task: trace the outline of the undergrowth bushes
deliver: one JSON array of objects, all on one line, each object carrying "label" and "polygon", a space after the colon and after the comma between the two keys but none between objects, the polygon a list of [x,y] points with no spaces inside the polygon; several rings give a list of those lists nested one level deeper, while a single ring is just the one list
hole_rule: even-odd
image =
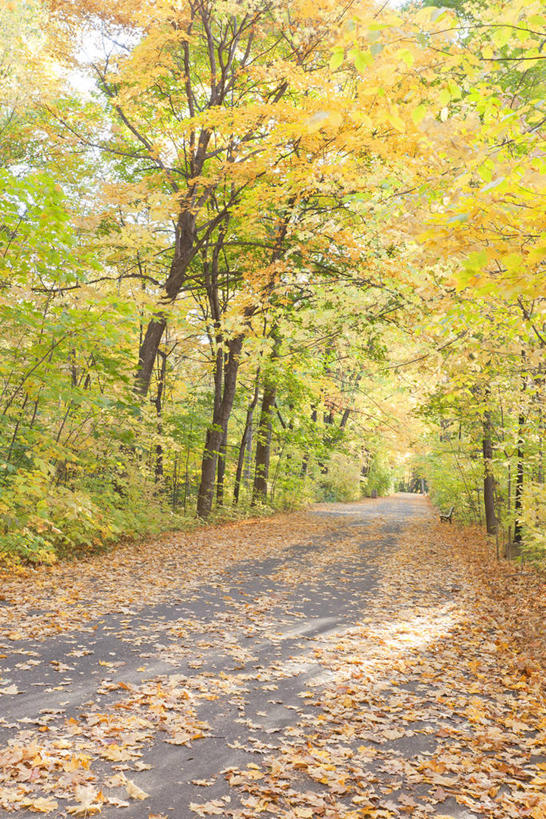
[{"label": "undergrowth bushes", "polygon": [[73,557],[105,548],[123,537],[144,536],[182,525],[183,516],[173,513],[166,503],[154,496],[154,487],[142,478],[137,482],[133,481],[130,491],[121,493],[110,484],[81,485],[69,487],[55,484],[48,474],[35,470],[19,474],[11,484],[0,491],[0,562],[7,566],[23,562],[33,564],[52,564],[60,558]]}]

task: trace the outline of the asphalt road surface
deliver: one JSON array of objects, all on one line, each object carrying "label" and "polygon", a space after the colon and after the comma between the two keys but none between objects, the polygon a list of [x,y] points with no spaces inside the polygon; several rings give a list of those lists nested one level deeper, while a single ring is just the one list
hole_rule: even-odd
[{"label": "asphalt road surface", "polygon": [[[427,500],[419,496],[399,495],[362,503],[320,505],[313,512],[336,522],[329,534],[260,561],[246,561],[233,565],[212,584],[204,583],[187,598],[183,587],[174,592],[168,604],[138,605],[87,624],[84,629],[39,641],[1,641],[3,686],[15,685],[21,694],[0,698],[0,742],[3,747],[18,731],[41,732],[42,737],[58,736],[64,724],[94,723],[100,727],[101,714],[141,714],[150,705],[158,685],[164,690],[184,689],[194,709],[169,732],[141,730],[135,721],[133,734],[115,747],[129,746],[128,757],[93,760],[93,770],[111,786],[109,792],[128,798],[115,775],[126,777],[149,796],[131,800],[125,809],[104,802],[100,816],[195,818],[195,805],[206,803],[212,813],[228,816],[240,809],[245,792],[230,784],[225,769],[247,769],[249,763],[258,769],[265,757],[279,752],[282,743],[298,737],[298,724],[310,725],[318,711],[312,695],[331,684],[336,674],[317,654],[317,646],[329,645],[365,618],[381,581],[383,566],[409,525],[431,517]],[[434,752],[436,739],[431,731],[398,737],[386,745],[397,762]],[[478,816],[449,798],[438,814],[467,818]],[[179,703],[163,695],[155,714],[175,713]],[[51,816],[65,816],[70,800],[61,800]],[[293,784],[311,793],[321,790],[314,781]],[[281,815],[325,815],[319,811],[305,814],[305,807]],[[415,815],[413,810],[401,802],[400,815]],[[397,777],[387,771],[380,775],[387,784]],[[401,791],[392,786],[391,807]],[[445,590],[446,598],[457,593],[457,587]],[[189,733],[186,745],[179,735],[187,729]],[[116,707],[132,697],[130,706]],[[22,809],[17,815],[37,815]],[[342,547],[349,538],[351,549]]]}]

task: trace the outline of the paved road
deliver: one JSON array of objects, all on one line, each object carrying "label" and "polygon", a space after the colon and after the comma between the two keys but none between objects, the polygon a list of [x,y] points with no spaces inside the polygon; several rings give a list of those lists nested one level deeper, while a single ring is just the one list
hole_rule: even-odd
[{"label": "paved road", "polygon": [[[129,613],[106,616],[78,631],[43,641],[4,644],[1,674],[4,685],[16,685],[22,694],[1,699],[0,741],[3,746],[16,730],[42,731],[42,736],[58,736],[67,719],[86,724],[109,725],[96,715],[126,713],[115,706],[128,698],[132,703],[125,711],[139,717],[153,709],[161,727],[156,731],[142,730],[135,720],[131,726],[132,736],[111,734],[119,749],[128,744],[130,756],[98,760],[93,767],[123,799],[124,789],[116,790],[115,774],[120,771],[150,796],[121,810],[105,803],[100,816],[148,817],[151,813],[180,818],[195,817],[188,805],[226,798],[217,815],[227,815],[240,804],[239,795],[220,772],[228,768],[245,768],[273,751],[301,718],[312,719],[314,705],[301,695],[328,683],[333,673],[316,658],[317,639],[344,633],[364,617],[380,582],[382,564],[409,522],[431,515],[422,497],[400,495],[365,503],[320,505],[314,513],[340,522],[334,532],[308,546],[297,546],[277,557],[234,565],[214,585],[205,584],[187,600],[181,588],[168,604],[145,606]],[[433,737],[422,735],[398,744],[397,755],[427,753],[434,747]],[[175,689],[186,691],[193,710],[176,723]],[[474,816],[451,805],[444,812],[459,817]],[[160,705],[153,705],[158,683],[162,689]],[[53,815],[61,816],[69,801],[61,803]],[[189,745],[171,743],[183,740],[187,728]],[[192,784],[194,780],[211,782],[208,786]],[[350,538],[351,549],[342,546]]]}]

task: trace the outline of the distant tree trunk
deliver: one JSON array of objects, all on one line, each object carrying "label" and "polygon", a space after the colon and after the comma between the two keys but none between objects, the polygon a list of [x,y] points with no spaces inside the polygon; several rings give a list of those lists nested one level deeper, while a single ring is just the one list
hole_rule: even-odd
[{"label": "distant tree trunk", "polygon": [[218,459],[217,467],[216,490],[217,506],[222,508],[224,499],[224,484],[226,461],[227,437],[227,428],[224,429]]},{"label": "distant tree trunk", "polygon": [[[308,468],[309,458],[309,449],[307,449],[303,457],[302,462],[300,473],[300,477],[303,478],[306,476]],[[316,408],[313,408],[311,415],[312,422],[316,423],[317,419],[317,413]]]},{"label": "distant tree trunk", "polygon": [[540,485],[544,483],[544,443],[546,427],[543,408],[544,404],[544,397],[543,393],[544,383],[544,377],[542,373],[542,366],[539,364],[539,373],[536,379],[536,391],[535,400],[538,405],[538,445],[539,449],[538,454],[537,477],[537,481]]},{"label": "distant tree trunk", "polygon": [[[507,513],[509,518],[510,518],[512,506],[512,466],[510,460],[508,460],[507,475]],[[510,559],[511,537],[511,526],[509,523],[507,530],[507,542],[506,557]]]},{"label": "distant tree trunk", "polygon": [[272,505],[274,502],[275,492],[278,478],[280,473],[280,468],[286,446],[286,438],[282,444],[278,458],[274,474],[271,490],[271,494],[270,499]]},{"label": "distant tree trunk", "polygon": [[[351,407],[347,407],[344,411],[340,423],[340,429],[345,429],[349,419],[351,411]],[[353,389],[356,391],[363,377],[363,372],[357,372],[354,379]]]},{"label": "distant tree trunk", "polygon": [[246,456],[243,471],[242,479],[246,485],[250,485],[252,478],[252,463],[253,441],[253,418],[249,427],[248,438],[246,444]]},{"label": "distant tree trunk", "polygon": [[256,380],[253,395],[247,410],[244,429],[239,449],[237,466],[234,486],[233,499],[233,504],[237,505],[239,501],[240,487],[245,459],[245,455],[247,451],[250,440],[251,442],[253,416],[258,400],[259,394],[259,381],[260,369],[258,368],[256,375]]},{"label": "distant tree trunk", "polygon": [[263,503],[267,502],[268,481],[270,460],[272,426],[272,411],[275,405],[276,393],[276,387],[270,379],[266,378],[264,386],[259,423],[257,433],[257,437],[255,461],[255,472],[253,489],[252,506],[259,502]]},{"label": "distant tree trunk", "polygon": [[[333,426],[334,422],[334,414],[331,408],[328,412],[323,414],[323,422],[326,428],[328,426]],[[328,474],[329,470],[328,464],[323,461],[319,461],[320,473],[324,475]],[[329,447],[331,445],[333,436],[330,434],[324,433],[323,443],[325,447]]]},{"label": "distant tree trunk", "polygon": [[350,412],[351,412],[350,408],[346,408],[343,413],[342,418],[340,422],[340,429],[345,429],[345,428],[350,416]]},{"label": "distant tree trunk", "polygon": [[178,484],[178,466],[179,456],[178,452],[175,452],[174,457],[172,479],[171,505],[174,512],[177,506]]},{"label": "distant tree trunk", "polygon": [[523,439],[525,420],[524,412],[520,412],[518,419],[518,437],[517,460],[514,507],[515,513],[514,536],[514,543],[519,545],[522,541],[522,523],[521,519],[524,482],[524,458]]},{"label": "distant tree trunk", "polygon": [[[157,431],[160,436],[163,430],[161,419],[163,406],[163,399],[165,388],[166,367],[167,359],[167,354],[160,351],[161,363],[158,379],[158,384],[156,397],[154,402],[158,419]],[[155,481],[157,483],[163,478],[163,447],[160,440],[156,446]]]},{"label": "distant tree trunk", "polygon": [[227,343],[228,353],[224,363],[224,353],[220,344],[217,352],[214,379],[214,405],[212,423],[207,430],[205,446],[202,460],[201,479],[198,496],[197,509],[198,517],[207,518],[212,508],[217,464],[223,441],[226,436],[234,399],[241,351],[243,342],[243,335],[238,335]]},{"label": "distant tree trunk", "polygon": [[483,418],[483,438],[482,442],[484,469],[484,503],[486,526],[488,534],[495,534],[497,531],[497,521],[495,511],[495,481],[492,469],[493,448],[492,443],[492,423],[490,410],[485,410]]},{"label": "distant tree trunk", "polygon": [[[260,415],[256,437],[255,467],[252,498],[251,505],[267,502],[269,469],[271,452],[272,418],[273,410],[275,406],[277,389],[270,372],[265,372]],[[278,334],[276,325],[272,325],[270,334],[274,341],[270,359],[271,363],[278,357],[280,345],[280,338]]]},{"label": "distant tree trunk", "polygon": [[190,424],[190,434],[188,435],[186,452],[185,465],[184,488],[184,496],[183,503],[184,515],[187,511],[187,506],[189,487],[189,466],[191,446],[191,438],[193,430],[193,420]]},{"label": "distant tree trunk", "polygon": [[525,456],[524,449],[525,414],[524,403],[524,398],[527,386],[527,378],[525,370],[526,355],[523,349],[521,354],[522,364],[521,400],[518,418],[517,466],[516,472],[514,508],[515,513],[514,536],[514,543],[518,548],[522,541],[522,513],[524,482],[524,460]]}]

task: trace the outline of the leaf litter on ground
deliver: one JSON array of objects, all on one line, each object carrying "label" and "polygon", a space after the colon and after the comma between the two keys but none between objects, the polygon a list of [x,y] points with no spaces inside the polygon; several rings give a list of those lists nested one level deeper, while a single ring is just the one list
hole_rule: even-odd
[{"label": "leaf litter on ground", "polygon": [[[37,728],[23,728],[0,752],[0,806],[6,810],[65,811],[71,815],[86,815],[148,799],[149,795],[124,772],[146,770],[141,753],[158,739],[187,747],[212,733],[206,719],[207,702],[225,696],[244,713],[249,678],[258,674],[265,690],[274,692],[283,679],[297,678],[310,660],[320,671],[301,693],[301,706],[290,705],[293,720],[287,725],[269,728],[244,718],[251,738],[239,746],[260,762],[223,772],[227,795],[190,803],[189,809],[197,815],[298,817],[440,817],[460,806],[476,817],[544,819],[546,776],[544,698],[544,586],[539,575],[518,573],[513,565],[497,561],[478,531],[437,525],[428,514],[402,532],[393,550],[370,549],[367,560],[380,574],[379,585],[362,607],[361,616],[342,628],[303,640],[300,653],[280,665],[274,659],[253,675],[242,673],[253,656],[244,639],[265,635],[273,642],[285,639],[276,617],[277,596],[261,595],[252,600],[229,598],[228,609],[213,624],[178,622],[148,627],[149,632],[167,632],[173,640],[157,650],[162,658],[175,667],[184,659],[198,661],[195,675],[167,674],[135,685],[102,683],[114,698],[107,713],[84,711],[79,719],[51,722],[46,714]],[[299,514],[202,531],[194,545],[173,539],[160,543],[150,562],[127,545],[111,556],[96,557],[83,566],[72,600],[70,628],[85,628],[88,618],[119,611],[123,600],[139,608],[146,577],[158,571],[159,580],[150,584],[150,601],[162,601],[213,578],[222,584],[222,572],[239,561],[281,554],[288,546],[335,534],[325,548],[314,549],[278,568],[272,577],[283,590],[318,588],[328,569],[348,571],[366,546],[381,544],[381,519],[358,531],[314,517]],[[46,570],[33,591],[26,587],[20,601],[21,619],[8,625],[9,640],[51,635],[60,600],[69,612],[68,589],[77,567]],[[230,674],[199,673],[202,654],[220,644],[238,665]],[[32,610],[46,587],[51,601],[42,632]],[[119,587],[120,567],[138,561],[140,570],[132,569]],[[107,579],[104,596],[92,584],[102,571]],[[217,776],[193,782],[202,792],[217,782]],[[24,581],[15,577],[9,591],[17,612],[17,585]],[[85,615],[80,603],[87,583],[91,598]],[[192,638],[192,627],[201,629],[200,646]],[[274,734],[274,745],[259,739]],[[187,566],[195,558],[198,570]]]}]

